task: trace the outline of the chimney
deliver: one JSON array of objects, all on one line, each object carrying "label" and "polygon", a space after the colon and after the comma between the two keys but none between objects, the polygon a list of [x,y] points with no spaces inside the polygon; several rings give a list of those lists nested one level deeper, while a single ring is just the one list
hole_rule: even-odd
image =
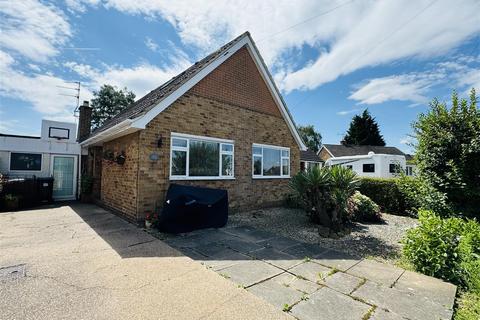
[{"label": "chimney", "polygon": [[78,135],[77,139],[78,141],[82,141],[84,140],[90,135],[91,131],[91,123],[92,109],[89,105],[89,101],[85,101],[84,100],[83,105],[80,106],[79,111],[79,116]]}]

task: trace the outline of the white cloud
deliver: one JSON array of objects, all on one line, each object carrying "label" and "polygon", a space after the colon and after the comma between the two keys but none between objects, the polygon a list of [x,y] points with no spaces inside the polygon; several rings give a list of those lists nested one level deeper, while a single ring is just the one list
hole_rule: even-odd
[{"label": "white cloud", "polygon": [[337,115],[343,116],[358,112],[359,111],[362,109],[352,109],[350,110],[344,110],[337,112]]},{"label": "white cloud", "polygon": [[45,4],[41,2],[33,0],[25,0],[23,1],[0,1],[0,11],[1,15],[0,24],[0,44],[4,50],[7,49],[17,52],[30,59],[39,62],[46,62],[48,58],[58,54],[57,46],[65,44],[72,34],[70,26],[63,13],[52,5]]},{"label": "white cloud", "polygon": [[[210,51],[237,35],[247,30],[251,32],[267,63],[282,77],[276,76],[280,81],[279,85],[287,92],[296,89],[311,89],[361,68],[383,64],[409,57],[426,58],[442,54],[457,46],[467,39],[480,32],[480,25],[477,14],[480,10],[480,3],[475,0],[467,0],[453,4],[447,0],[432,1],[424,0],[414,2],[407,0],[389,1],[303,0],[299,1],[277,0],[248,2],[234,1],[198,1],[104,0],[103,5],[130,14],[142,14],[152,18],[160,17],[174,26],[185,44],[192,44],[205,51]],[[308,46],[319,52],[308,64],[299,67],[297,53],[302,51],[303,46]]]},{"label": "white cloud", "polygon": [[155,42],[150,37],[146,37],[145,44],[150,50],[155,52],[156,51],[159,49],[159,45]]},{"label": "white cloud", "polygon": [[433,86],[444,85],[468,92],[473,87],[480,89],[480,59],[474,56],[458,55],[450,61],[446,61],[435,64],[431,69],[423,72],[414,72],[410,73],[370,79],[356,86],[355,90],[348,98],[358,101],[361,104],[376,104],[394,100],[403,101],[409,101],[414,102],[408,106],[413,107],[427,103],[430,99],[428,93]]},{"label": "white cloud", "polygon": [[157,66],[145,63],[132,67],[128,67],[108,66],[101,70],[87,65],[70,62],[65,63],[64,66],[70,69],[88,81],[87,86],[92,90],[97,90],[102,84],[108,84],[116,86],[120,88],[126,87],[135,93],[138,99],[147,93],[178,74],[191,65],[189,61],[179,56],[171,65],[165,66]]},{"label": "white cloud", "polygon": [[[68,119],[73,120],[73,111],[76,105],[75,98],[59,95],[63,93],[71,94],[71,92],[57,87],[62,85],[65,86],[65,80],[50,74],[36,74],[28,75],[15,69],[16,62],[12,56],[7,53],[0,51],[0,86],[0,95],[31,103],[34,110],[51,119]],[[81,95],[82,100],[92,95],[88,90],[84,89]]]}]

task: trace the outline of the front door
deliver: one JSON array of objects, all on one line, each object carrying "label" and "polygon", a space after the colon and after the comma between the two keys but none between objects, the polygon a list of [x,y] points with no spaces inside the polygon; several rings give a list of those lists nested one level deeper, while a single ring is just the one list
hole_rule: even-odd
[{"label": "front door", "polygon": [[75,199],[76,191],[76,156],[58,155],[53,155],[52,161],[53,179],[54,177],[53,188],[53,196],[54,200],[68,200]]}]

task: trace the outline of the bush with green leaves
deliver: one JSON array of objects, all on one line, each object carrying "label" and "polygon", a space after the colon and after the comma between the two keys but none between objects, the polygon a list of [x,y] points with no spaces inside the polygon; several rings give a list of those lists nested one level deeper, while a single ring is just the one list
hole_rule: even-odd
[{"label": "bush with green leaves", "polygon": [[302,206],[307,212],[311,220],[335,231],[341,230],[346,219],[347,207],[347,201],[353,194],[358,186],[358,179],[356,174],[352,170],[339,166],[333,167],[324,167],[322,168],[314,167],[305,172],[300,172],[291,179],[290,186],[293,192],[293,197],[298,198]]},{"label": "bush with green leaves", "polygon": [[471,291],[480,291],[480,224],[474,220],[466,220],[459,218],[443,218],[431,211],[423,210],[419,210],[419,226],[408,231],[403,241],[404,244],[403,253],[406,259],[414,266],[415,270],[427,275],[443,279]]},{"label": "bush with green leaves", "polygon": [[368,197],[364,195],[357,191],[353,195],[348,201],[348,216],[349,220],[353,221],[362,222],[379,222],[383,221],[380,210],[379,206],[373,201]]},{"label": "bush with green leaves", "polygon": [[367,196],[377,204],[378,204],[383,212],[387,212],[391,214],[403,215],[407,215],[405,208],[405,201],[404,194],[400,190],[396,182],[396,179],[376,178],[362,178],[360,181],[359,192]]},{"label": "bush with green leaves", "polygon": [[452,104],[449,108],[446,103],[434,99],[430,104],[429,110],[425,114],[420,114],[417,120],[412,124],[417,142],[414,146],[416,150],[415,157],[420,175],[431,183],[440,192],[445,193],[457,212],[474,216],[479,216],[480,212],[480,158],[480,111],[477,105],[477,97],[473,88],[469,100],[459,98],[455,91],[452,96]]},{"label": "bush with green leaves", "polygon": [[402,175],[398,178],[394,180],[398,189],[402,195],[402,200],[404,209],[407,214],[416,217],[419,210],[431,210],[444,217],[451,215],[452,210],[448,202],[447,196],[443,193],[439,191],[430,183],[422,177],[413,177]]}]

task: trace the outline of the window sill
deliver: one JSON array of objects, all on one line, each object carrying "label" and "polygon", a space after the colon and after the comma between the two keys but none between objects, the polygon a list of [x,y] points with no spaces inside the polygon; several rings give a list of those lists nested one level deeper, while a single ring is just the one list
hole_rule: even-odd
[{"label": "window sill", "polygon": [[252,179],[289,179],[292,177],[288,176],[252,176]]},{"label": "window sill", "polygon": [[235,180],[235,177],[221,177],[219,176],[213,177],[207,176],[209,177],[188,177],[174,176],[170,176],[170,181],[185,181],[212,180]]}]

